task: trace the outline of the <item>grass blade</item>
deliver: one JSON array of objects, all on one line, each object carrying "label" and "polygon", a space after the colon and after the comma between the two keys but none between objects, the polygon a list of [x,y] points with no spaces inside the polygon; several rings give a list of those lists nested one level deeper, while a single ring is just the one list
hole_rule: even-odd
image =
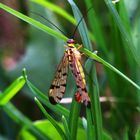
[{"label": "grass blade", "polygon": [[57,37],[66,41],[67,39],[67,37],[66,37],[62,34],[54,30],[39,22],[21,13],[5,5],[1,3],[0,4],[0,8],[1,8],[6,11],[20,19],[28,23],[41,30],[53,36]]},{"label": "grass blade", "polygon": [[80,109],[81,105],[75,101],[74,97],[73,99],[73,103],[72,101],[70,112],[69,119],[69,124],[70,136],[72,140],[76,140],[77,133],[78,129],[77,131],[78,127],[78,121],[79,123],[78,119],[79,120]]},{"label": "grass blade", "polygon": [[25,82],[25,78],[24,80],[23,76],[22,76],[18,78],[7,88],[6,89],[1,95],[0,93],[0,105],[4,106],[2,105],[4,105],[11,100],[12,97],[13,99],[13,95],[14,96],[18,93],[19,89],[20,91],[23,86],[24,86]]},{"label": "grass blade", "polygon": [[76,21],[75,20],[71,15],[61,8],[54,4],[48,1],[44,0],[38,0],[40,1],[35,0],[31,0],[31,1],[44,7],[46,7],[52,11],[53,11],[61,16],[66,19],[71,23],[75,25],[76,25]]},{"label": "grass blade", "polygon": [[133,57],[139,66],[140,68],[140,63],[138,57],[137,52],[133,43],[132,37],[131,36],[129,32],[128,33],[118,13],[113,4],[111,0],[105,0],[105,2],[111,13],[119,29],[121,33],[123,38],[124,38],[124,40],[128,47],[127,46],[127,50],[131,53],[129,54],[132,54]]},{"label": "grass blade", "polygon": [[104,33],[100,22],[98,16],[97,16],[95,11],[94,11],[93,7],[92,3],[93,4],[92,0],[88,0],[88,1],[85,0],[86,6],[88,10],[90,6],[91,8],[92,6],[92,8],[87,15],[90,27],[91,27],[91,33],[94,34],[96,45],[97,43],[97,48],[99,45],[99,49],[101,46],[101,48],[104,53],[103,55],[107,56],[108,54],[108,53],[105,40],[104,35]]},{"label": "grass blade", "polygon": [[[89,48],[87,49],[92,50],[92,46],[88,36],[88,32],[86,24],[84,20],[83,18],[78,27],[78,29],[80,34],[84,47]],[[80,21],[83,16],[82,15],[80,11],[76,5],[73,0],[68,0],[68,1],[70,4],[72,8],[74,15],[74,16],[76,19],[77,23]]]},{"label": "grass blade", "polygon": [[105,66],[109,68],[109,69],[113,71],[126,80],[130,83],[135,87],[140,90],[140,86],[138,85],[125,75],[113,66],[107,62],[105,61],[101,58],[95,53],[93,53],[90,51],[84,48],[79,49],[85,54],[91,58],[95,60],[100,63],[101,63]]},{"label": "grass blade", "polygon": [[44,115],[52,124],[56,129],[61,137],[62,137],[63,140],[66,140],[67,139],[65,134],[61,128],[53,118],[47,113],[45,109],[36,97],[34,98],[36,99],[34,99],[36,103]]},{"label": "grass blade", "polygon": [[65,117],[66,116],[62,116],[62,120],[64,127],[65,132],[68,140],[71,140],[70,132],[68,126],[67,121]]},{"label": "grass blade", "polygon": [[[87,72],[90,73],[90,77],[88,77],[88,84],[90,96],[91,102],[91,110],[87,110],[87,116],[88,128],[87,126],[88,132],[88,139],[91,140],[92,140],[92,137],[90,136],[95,136],[93,137],[97,140],[101,140],[103,139],[103,135],[102,120],[101,112],[100,99],[98,83],[96,75],[96,68],[94,63],[94,66],[92,61],[87,61],[85,65],[86,68],[87,66]],[[94,123],[94,127],[93,125]],[[90,67],[91,66],[93,67]]]},{"label": "grass blade", "polygon": [[59,105],[55,105],[55,106],[50,103],[48,97],[40,91],[29,81],[27,81],[27,84],[29,88],[36,97],[46,106],[50,109],[57,114],[63,116],[61,115],[65,115],[67,118],[69,115],[69,111],[65,108],[58,104]]},{"label": "grass blade", "polygon": [[3,108],[3,109],[8,115],[9,116],[17,123],[21,126],[24,127],[26,126],[26,128],[27,126],[30,132],[31,133],[35,136],[36,136],[37,139],[44,140],[50,140],[49,137],[48,137],[36,127],[34,126],[33,126],[32,122],[19,111],[10,103],[6,104]]},{"label": "grass blade", "polygon": [[69,114],[69,111],[60,105],[55,105],[55,106],[50,103],[48,97],[44,94],[31,83],[27,78],[26,70],[24,67],[22,74],[23,72],[23,76],[27,84],[27,85],[29,88],[38,99],[45,105],[53,111],[59,115],[62,115],[60,116],[65,115],[67,118]]},{"label": "grass blade", "polygon": [[[91,120],[88,116],[93,113],[93,114],[97,113],[97,115],[99,118],[99,120],[101,120],[101,113],[98,113],[101,111],[100,106],[99,97],[97,96],[99,93],[100,92],[96,93],[98,92],[94,90],[94,95],[93,92],[89,91],[90,95],[91,96],[93,95],[96,96],[97,102],[94,102],[94,99],[93,101],[91,97],[91,99],[91,110],[87,111],[87,117],[88,125],[93,125],[93,121],[95,120],[94,115],[92,115],[92,119]],[[84,46],[91,50],[92,50],[92,46],[89,38],[88,33],[87,27],[85,23],[84,18],[79,25],[79,29],[78,27],[80,34],[81,38]],[[80,21],[81,17],[83,17],[80,12],[78,8],[74,2],[72,1],[74,0],[68,0],[71,5],[71,6],[73,10],[74,15],[77,21]],[[95,140],[101,140],[102,134],[101,136],[102,132],[102,121],[100,121],[97,120],[95,128],[97,133],[96,132],[96,137],[97,139]],[[88,128],[87,135],[90,136],[94,136],[94,131],[91,127],[87,126]],[[92,70],[93,69],[92,67],[93,63],[90,65],[88,65],[88,69]],[[95,112],[93,112],[94,108],[95,107],[93,106],[98,107],[100,108],[96,108],[100,110],[95,110]],[[87,138],[93,139],[93,137],[89,137]],[[89,74],[92,76],[92,73]],[[93,76],[96,77],[96,74]],[[96,80],[95,82],[97,82]],[[90,90],[90,87],[89,88]]]}]

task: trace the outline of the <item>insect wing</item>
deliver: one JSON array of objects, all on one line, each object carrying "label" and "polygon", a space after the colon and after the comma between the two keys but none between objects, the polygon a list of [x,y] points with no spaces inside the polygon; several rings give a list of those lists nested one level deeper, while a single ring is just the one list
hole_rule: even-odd
[{"label": "insect wing", "polygon": [[60,102],[60,101],[64,95],[66,87],[67,76],[68,72],[68,60],[66,54],[64,54],[64,55],[61,62],[60,63],[57,69],[55,77],[53,82],[52,83],[52,84],[49,91],[49,99],[52,104],[56,104]]},{"label": "insect wing", "polygon": [[89,105],[90,99],[87,92],[86,86],[85,77],[82,66],[80,62],[79,56],[78,55],[78,60],[76,54],[79,54],[75,51],[79,51],[74,49],[76,48],[72,48],[68,50],[70,51],[69,54],[71,54],[69,58],[69,64],[73,74],[76,81],[76,85],[78,89],[75,95],[75,98],[77,102],[83,103],[87,106]]}]

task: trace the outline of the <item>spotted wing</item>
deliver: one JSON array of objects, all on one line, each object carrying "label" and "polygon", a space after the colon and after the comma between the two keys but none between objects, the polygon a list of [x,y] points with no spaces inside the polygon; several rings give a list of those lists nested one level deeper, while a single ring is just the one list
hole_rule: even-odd
[{"label": "spotted wing", "polygon": [[60,63],[57,69],[55,77],[53,82],[52,83],[52,84],[49,91],[49,99],[52,104],[56,104],[60,102],[60,101],[64,95],[66,87],[66,83],[68,71],[68,60],[66,54],[64,54],[64,55],[61,62]]}]

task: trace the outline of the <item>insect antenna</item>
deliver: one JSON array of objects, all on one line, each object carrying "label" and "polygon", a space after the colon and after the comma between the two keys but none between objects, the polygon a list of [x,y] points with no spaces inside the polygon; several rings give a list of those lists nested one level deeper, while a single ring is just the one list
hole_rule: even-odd
[{"label": "insect antenna", "polygon": [[[82,21],[85,16],[82,16],[80,20],[78,22],[75,28],[73,33],[72,38],[73,40],[75,38],[75,34],[78,28],[78,27]],[[94,7],[90,7],[87,11],[86,13],[88,14],[88,12]]]},{"label": "insect antenna", "polygon": [[64,35],[66,36],[65,32],[63,31],[52,22],[40,14],[36,12],[31,11],[31,13],[39,16],[44,19],[49,23],[52,25],[57,29]]}]

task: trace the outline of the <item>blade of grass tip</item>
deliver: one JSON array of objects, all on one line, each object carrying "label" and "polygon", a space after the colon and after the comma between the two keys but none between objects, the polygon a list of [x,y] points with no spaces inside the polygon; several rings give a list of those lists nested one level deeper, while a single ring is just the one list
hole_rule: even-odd
[{"label": "blade of grass tip", "polygon": [[57,114],[63,116],[61,115],[65,115],[67,118],[69,115],[69,111],[65,108],[60,105],[52,105],[49,101],[48,97],[44,94],[38,89],[28,80],[27,79],[27,84],[29,88],[36,97],[47,107]]},{"label": "blade of grass tip", "polygon": [[88,36],[88,31],[84,20],[82,15],[80,11],[76,5],[73,0],[68,0],[68,1],[70,4],[72,8],[74,15],[75,19],[76,17],[77,24],[81,19],[82,17],[82,20],[79,25],[78,28],[82,41],[84,46],[90,50],[92,50],[92,46]]},{"label": "blade of grass tip", "polygon": [[49,140],[51,139],[47,136],[37,128],[38,127],[33,126],[32,122],[18,110],[17,109],[17,108],[13,106],[13,103],[12,105],[9,101],[9,103],[5,105],[2,109],[7,113],[10,118],[12,118],[12,120],[19,124],[19,125],[23,127],[27,127],[28,128],[30,133],[34,135],[37,139],[42,140]]},{"label": "blade of grass tip", "polygon": [[127,49],[133,57],[134,59],[137,63],[140,68],[140,62],[138,58],[137,52],[136,51],[136,47],[134,45],[131,35],[127,31],[119,15],[112,2],[112,0],[104,0],[112,15],[121,33],[123,38],[127,45],[128,46]]},{"label": "blade of grass tip", "polygon": [[71,140],[70,133],[68,126],[67,120],[66,119],[64,115],[62,115],[62,120],[65,132],[68,140]]},{"label": "blade of grass tip", "polygon": [[39,29],[51,35],[61,39],[65,41],[69,39],[68,38],[62,34],[56,31],[41,23],[23,14],[5,5],[1,3],[0,4],[0,8],[4,10],[18,18],[26,22]]},{"label": "blade of grass tip", "polygon": [[[88,139],[91,140],[92,137],[93,139],[93,137],[97,140],[101,140],[103,139],[102,134],[103,134],[102,121],[101,111],[100,100],[99,90],[98,83],[96,75],[96,70],[95,65],[92,65],[93,68],[87,69],[87,72],[90,73],[90,77],[88,77],[89,81],[88,79],[90,98],[91,100],[91,112],[88,108],[87,110],[87,114],[88,126]],[[88,68],[90,65],[91,67],[92,61],[91,62],[90,60],[86,62],[85,66]],[[94,126],[93,128],[93,124],[94,122]],[[95,134],[94,132],[95,130]]]},{"label": "blade of grass tip", "polygon": [[44,94],[38,89],[28,80],[27,84],[29,88],[35,96],[37,96],[38,99],[46,106],[57,114],[63,116],[61,115],[65,115],[67,118],[69,115],[69,111],[65,108],[58,104],[59,105],[52,105],[49,101],[48,97]]},{"label": "blade of grass tip", "polygon": [[45,0],[38,0],[40,1],[35,0],[31,0],[31,1],[40,5],[44,7],[46,7],[50,9],[52,11],[53,11],[61,16],[66,19],[71,23],[75,25],[76,25],[76,22],[74,18],[68,13],[64,10],[58,6],[57,5]]},{"label": "blade of grass tip", "polygon": [[68,117],[69,113],[69,111],[63,107],[59,105],[53,106],[55,105],[50,104],[48,97],[40,91],[38,91],[40,90],[36,88],[27,78],[26,70],[24,67],[22,71],[23,75],[23,76],[26,81],[26,83],[29,88],[33,93],[33,94],[39,98],[41,102],[53,111],[59,115],[64,115]]},{"label": "blade of grass tip", "polygon": [[51,123],[56,129],[59,134],[62,138],[64,140],[68,139],[67,138],[65,134],[61,128],[53,118],[48,114],[43,106],[37,98],[35,97],[34,99],[36,103],[44,115]]},{"label": "blade of grass tip", "polygon": [[24,80],[23,76],[21,76],[18,78],[7,88],[6,89],[1,95],[0,98],[0,105],[2,105],[2,106],[6,104],[8,102],[17,94],[19,90],[21,90],[25,83],[25,78]]},{"label": "blade of grass tip", "polygon": [[26,68],[23,68],[22,70],[22,74],[26,82],[27,82],[27,79]]},{"label": "blade of grass tip", "polygon": [[48,97],[44,94],[31,83],[27,78],[26,70],[24,67],[22,71],[23,75],[23,76],[26,81],[26,83],[29,88],[33,93],[33,94],[39,98],[43,104],[59,115],[64,115],[68,117],[69,113],[69,111],[60,105],[53,106],[55,105],[50,104]]},{"label": "blade of grass tip", "polygon": [[85,130],[86,128],[87,130],[87,122],[86,118],[82,117],[82,124]]},{"label": "blade of grass tip", "polygon": [[138,85],[125,75],[113,66],[107,62],[103,60],[103,59],[93,52],[90,51],[84,48],[81,48],[80,51],[82,52],[94,60],[95,60],[100,63],[101,63],[108,68],[113,71],[126,80],[130,83],[135,87],[140,90],[140,86]]}]

